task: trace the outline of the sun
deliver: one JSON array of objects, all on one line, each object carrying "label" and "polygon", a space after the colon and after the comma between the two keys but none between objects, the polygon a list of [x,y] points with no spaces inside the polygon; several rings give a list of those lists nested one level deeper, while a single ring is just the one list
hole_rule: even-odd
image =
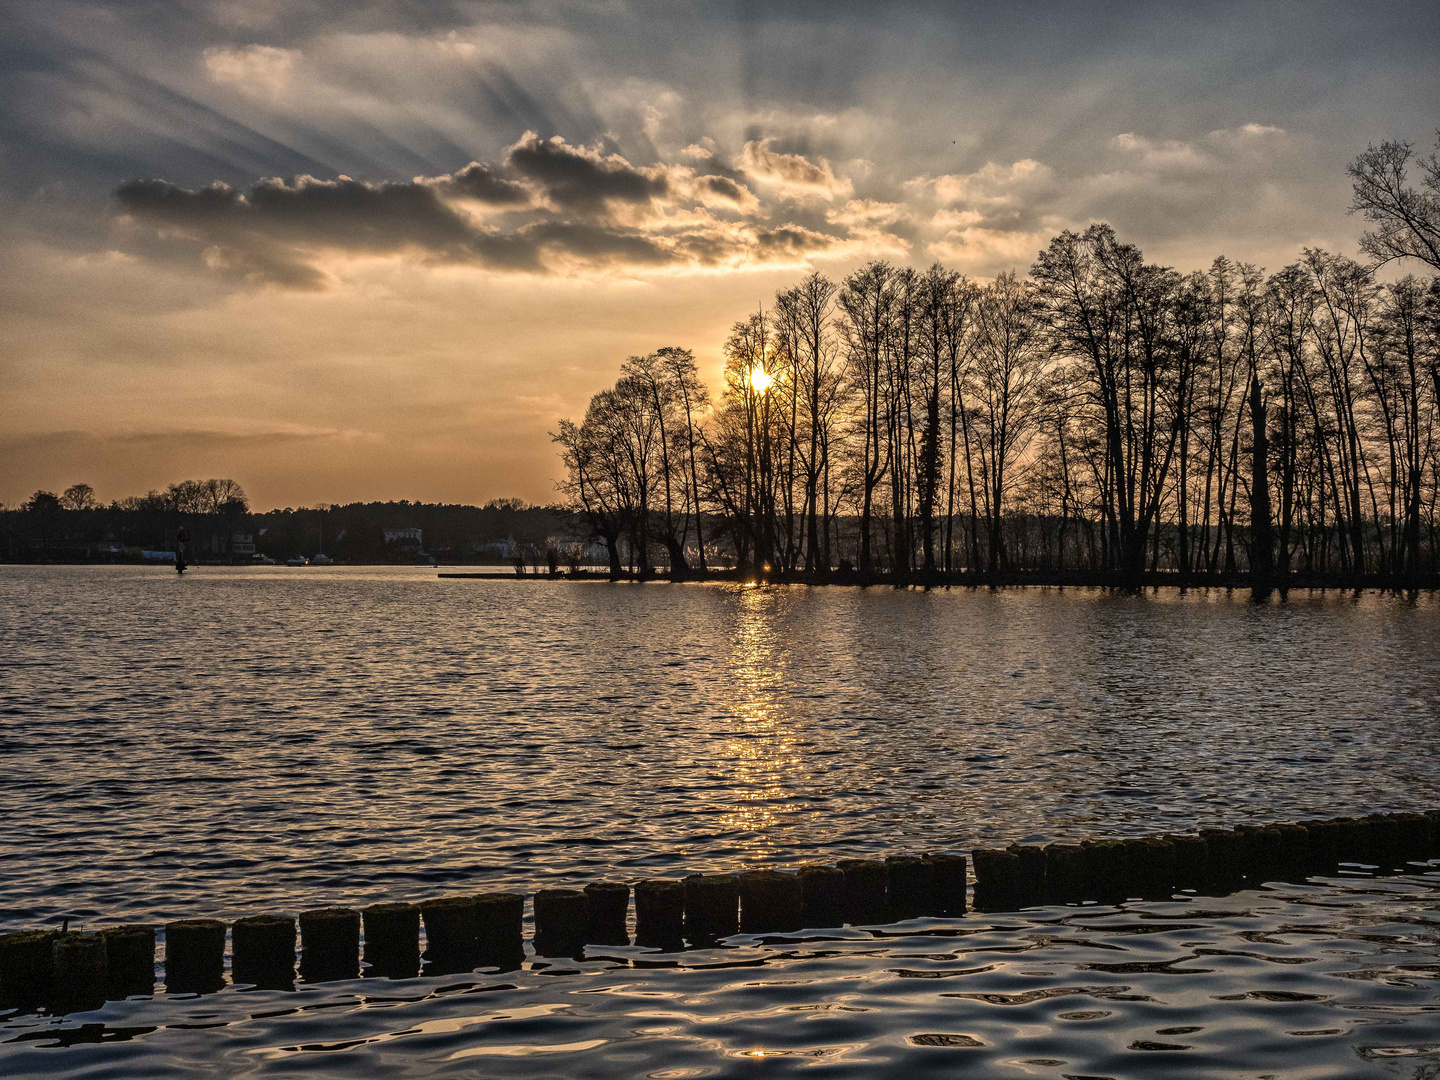
[{"label": "sun", "polygon": [[750,369],[748,376],[748,383],[755,394],[763,396],[773,383],[773,377],[761,365],[757,364]]}]

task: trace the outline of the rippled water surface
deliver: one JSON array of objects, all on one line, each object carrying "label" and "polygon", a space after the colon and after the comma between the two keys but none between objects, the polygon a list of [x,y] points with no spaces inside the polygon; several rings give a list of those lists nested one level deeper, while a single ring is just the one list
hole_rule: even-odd
[{"label": "rippled water surface", "polygon": [[528,960],[523,970],[438,979],[366,980],[306,987],[295,993],[226,990],[214,996],[135,999],[67,1018],[0,1018],[0,1073],[8,1077],[590,1077],[925,1076],[1091,1080],[1130,1078],[1434,1078],[1440,1070],[1440,927],[1435,875],[1274,887],[1224,898],[1110,907],[1033,909],[1021,915],[916,921],[883,930],[729,940],[729,947],[663,956],[630,948],[592,949],[582,963]]},{"label": "rippled water surface", "polygon": [[0,568],[0,813],[1,929],[70,917],[166,918],[429,896],[457,882],[535,887],[612,872],[640,876],[989,841],[1132,834],[1259,818],[1440,805],[1440,605],[1432,598],[1300,594],[1261,608],[1224,592],[1124,596],[1089,590],[917,591],[439,579],[427,569],[200,569],[182,579],[161,568]]},{"label": "rippled water surface", "polygon": [[[0,568],[0,928],[259,912],[429,896],[461,887],[536,887],[603,876],[645,877],[1000,841],[1137,834],[1249,820],[1440,805],[1440,603],[1374,595],[1300,594],[1260,607],[1225,592],[1119,595],[1093,590],[921,591],[444,580],[423,569],[199,569],[182,579],[159,568]],[[1089,1077],[1172,1076],[1440,1076],[1436,879],[1347,879],[1128,908],[1053,909],[789,939],[732,938],[730,948],[665,956],[614,948],[590,959],[456,979],[357,983],[115,1003],[87,1017],[0,1017],[0,1075],[510,1075],[687,1077],[786,1073]]]}]

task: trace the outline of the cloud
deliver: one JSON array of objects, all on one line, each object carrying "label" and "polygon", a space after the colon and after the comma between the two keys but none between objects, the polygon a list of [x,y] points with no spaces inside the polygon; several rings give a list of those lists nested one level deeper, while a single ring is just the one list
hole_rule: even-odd
[{"label": "cloud", "polygon": [[1054,176],[1050,167],[1028,157],[1006,166],[991,161],[971,173],[941,175],[937,177],[919,177],[907,182],[906,187],[912,194],[931,198],[942,204],[987,207],[1015,206],[1026,196],[1053,184]]},{"label": "cloud", "polygon": [[231,86],[250,94],[276,99],[290,86],[296,65],[302,54],[299,50],[253,44],[237,48],[215,46],[204,48],[202,58],[207,75],[212,82]]},{"label": "cloud", "polygon": [[663,170],[636,168],[618,154],[604,156],[597,150],[569,145],[560,135],[542,140],[534,131],[528,131],[506,151],[505,164],[510,171],[542,188],[548,200],[560,210],[597,211],[612,203],[645,204],[668,193],[668,183]]},{"label": "cloud", "polygon": [[[601,270],[638,272],[800,264],[809,255],[838,249],[848,238],[765,214],[766,222],[745,222],[765,209],[757,196],[738,180],[677,164],[634,165],[623,156],[527,132],[506,150],[501,165],[473,161],[456,172],[401,181],[368,182],[345,176],[325,180],[311,175],[261,179],[246,192],[219,181],[193,190],[159,178],[123,182],[113,193],[124,223],[151,230],[158,240],[197,255],[203,266],[254,282],[315,290],[333,284],[336,265],[351,257],[407,257],[421,262],[475,265],[492,271],[570,274]],[[836,224],[862,226],[841,216]]]},{"label": "cloud", "polygon": [[840,197],[848,197],[853,189],[850,181],[836,177],[828,161],[822,157],[813,161],[803,155],[779,152],[773,148],[774,138],[746,141],[739,159],[740,167],[746,175],[771,187],[784,197],[797,200],[820,199],[832,201]]}]

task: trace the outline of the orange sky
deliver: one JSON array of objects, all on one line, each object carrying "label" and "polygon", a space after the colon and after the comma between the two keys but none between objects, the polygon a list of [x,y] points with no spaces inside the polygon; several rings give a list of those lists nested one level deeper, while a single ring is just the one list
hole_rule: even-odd
[{"label": "orange sky", "polygon": [[839,277],[870,256],[924,265],[936,258],[977,277],[1026,266],[1055,231],[1105,219],[1154,259],[1191,270],[1221,253],[1277,268],[1312,243],[1350,252],[1364,224],[1347,216],[1346,164],[1370,141],[1399,135],[1427,144],[1440,111],[1435,12],[1425,4],[1258,13],[1228,5],[1157,14],[1154,6],[1096,5],[1063,15],[975,6],[785,6],[760,16],[703,6],[593,5],[419,6],[401,19],[395,5],[183,0],[163,17],[139,18],[128,5],[82,0],[21,8],[12,44],[0,50],[0,258],[0,502],[86,480],[107,500],[193,476],[237,478],[258,508],[386,498],[478,502],[502,496],[550,500],[558,464],[547,434],[613,378],[625,356],[672,344],[692,348],[713,387],[726,328],[812,267]]}]

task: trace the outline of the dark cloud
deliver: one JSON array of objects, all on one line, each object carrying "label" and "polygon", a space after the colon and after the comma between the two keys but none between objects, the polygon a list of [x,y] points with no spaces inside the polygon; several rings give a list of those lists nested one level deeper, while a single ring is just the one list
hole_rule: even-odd
[{"label": "dark cloud", "polygon": [[669,188],[665,177],[636,168],[618,155],[603,156],[597,151],[569,145],[559,136],[543,139],[528,130],[509,150],[506,156],[506,166],[517,174],[541,186],[554,204],[563,210],[597,211],[612,202],[642,204],[667,195]]},{"label": "dark cloud", "polygon": [[[411,254],[425,261],[472,264],[499,271],[547,272],[589,268],[647,269],[796,260],[838,244],[840,238],[786,221],[759,228],[713,217],[707,207],[717,195],[743,212],[759,205],[753,194],[732,180],[714,175],[699,177],[684,166],[634,167],[626,158],[526,133],[508,152],[502,165],[474,162],[454,173],[403,181],[368,182],[344,176],[325,180],[308,175],[262,179],[244,192],[220,181],[192,190],[159,178],[123,182],[113,193],[121,215],[193,255],[198,253],[209,267],[256,281],[296,288],[323,288],[327,253],[376,255]],[[472,217],[460,208],[466,202],[483,203],[482,217]]]},{"label": "dark cloud", "polygon": [[440,182],[457,195],[497,207],[515,207],[527,205],[532,197],[522,184],[505,178],[495,166],[478,162],[472,162],[466,167],[447,177],[438,178]]}]

